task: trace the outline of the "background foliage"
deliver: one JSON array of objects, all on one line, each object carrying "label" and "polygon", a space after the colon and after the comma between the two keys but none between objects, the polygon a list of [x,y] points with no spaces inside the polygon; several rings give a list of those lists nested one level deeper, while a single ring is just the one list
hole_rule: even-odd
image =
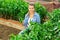
[{"label": "background foliage", "polygon": [[5,19],[9,19],[20,20],[18,19],[20,18],[16,16],[20,13],[19,17],[20,16],[23,18],[24,16],[21,15],[25,15],[23,14],[27,12],[28,5],[27,7],[28,3],[23,0],[0,0],[0,15],[1,13],[0,17],[7,18]]},{"label": "background foliage", "polygon": [[41,23],[45,22],[44,21],[43,19],[47,18],[46,17],[47,12],[48,13],[45,7],[38,2],[36,2],[35,5],[35,11],[39,14],[41,19]]}]

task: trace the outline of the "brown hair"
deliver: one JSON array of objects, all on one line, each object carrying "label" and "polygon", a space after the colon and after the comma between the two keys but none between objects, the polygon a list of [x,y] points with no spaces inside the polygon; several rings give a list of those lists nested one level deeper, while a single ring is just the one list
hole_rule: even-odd
[{"label": "brown hair", "polygon": [[35,5],[31,3],[29,5],[33,6]]}]

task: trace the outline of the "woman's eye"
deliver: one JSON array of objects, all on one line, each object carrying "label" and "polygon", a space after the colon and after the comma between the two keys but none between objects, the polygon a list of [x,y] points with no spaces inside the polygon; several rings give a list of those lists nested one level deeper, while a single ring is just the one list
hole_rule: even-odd
[{"label": "woman's eye", "polygon": [[31,9],[33,9],[32,7]]}]

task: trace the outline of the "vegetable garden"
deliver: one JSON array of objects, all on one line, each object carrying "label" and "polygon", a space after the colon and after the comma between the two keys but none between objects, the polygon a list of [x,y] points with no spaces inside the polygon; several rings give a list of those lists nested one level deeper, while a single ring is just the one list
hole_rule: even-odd
[{"label": "vegetable garden", "polygon": [[[52,12],[48,12],[45,7],[38,2],[36,2],[35,4],[34,2],[35,10],[38,14],[39,12],[39,14],[41,17],[41,24],[36,23],[32,23],[31,21],[31,24],[28,28],[23,30],[22,34],[16,34],[18,35],[11,34],[10,36],[10,40],[59,40],[60,38],[60,8],[56,9],[55,8]],[[28,11],[28,7],[29,3],[24,0],[0,0],[0,17],[7,19],[16,20],[22,23],[24,19],[25,15]],[[49,18],[45,21],[42,19],[45,19],[47,17]]]},{"label": "vegetable garden", "polygon": [[51,12],[52,13],[47,14],[47,15],[49,19],[45,22],[43,24],[33,23],[31,21],[31,25],[20,34],[16,35],[16,36],[12,34],[10,37],[10,40],[60,40],[60,14],[59,16],[60,12],[60,9],[56,9]]}]

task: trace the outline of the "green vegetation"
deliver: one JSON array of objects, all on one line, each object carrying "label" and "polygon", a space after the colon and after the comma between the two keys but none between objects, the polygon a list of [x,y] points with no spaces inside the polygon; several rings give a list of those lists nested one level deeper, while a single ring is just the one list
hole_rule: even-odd
[{"label": "green vegetation", "polygon": [[58,0],[59,1],[60,3],[60,0]]},{"label": "green vegetation", "polygon": [[46,17],[47,12],[48,13],[45,7],[38,2],[36,2],[35,5],[35,10],[38,14],[39,13],[41,19],[41,23],[45,22],[44,21],[43,19],[47,18]]},{"label": "green vegetation", "polygon": [[[19,20],[19,16],[21,16],[23,19],[24,15],[24,13],[28,12],[27,11],[28,5],[28,3],[23,0],[0,0],[0,15],[1,13],[0,17],[7,18],[5,19],[10,19]],[[18,17],[19,12],[20,14]],[[23,15],[23,16],[22,16],[22,15]]]},{"label": "green vegetation", "polygon": [[20,34],[15,36],[16,35],[11,35],[10,38],[10,40],[60,40],[60,14],[59,16],[60,12],[60,9],[56,9],[54,10],[49,14],[48,15],[49,20],[48,20],[42,24],[34,23],[31,22],[31,25]]},{"label": "green vegetation", "polygon": [[59,21],[60,19],[60,9],[58,8],[59,9],[55,9],[51,12],[53,13],[49,13],[49,19],[52,20],[53,23],[55,23]]},{"label": "green vegetation", "polygon": [[[35,3],[35,10],[36,12],[39,13],[40,16],[41,18],[41,23],[43,23],[43,24],[33,23],[31,22],[31,25],[26,29],[22,32],[22,34],[19,34],[19,35],[14,35],[14,34],[10,35],[10,40],[59,40],[60,39],[60,9],[54,9],[51,13],[49,12],[49,13],[47,12],[46,8],[42,5],[40,3],[37,2],[37,3]],[[0,17],[6,18],[6,19],[14,19],[14,20],[19,20],[21,22],[24,20],[25,15],[28,12],[28,5],[30,4],[26,2],[24,0],[0,0]],[[43,21],[44,18],[45,18],[47,15],[49,19],[46,22]],[[47,14],[48,13],[48,15]],[[43,22],[44,22],[44,23]]]}]

